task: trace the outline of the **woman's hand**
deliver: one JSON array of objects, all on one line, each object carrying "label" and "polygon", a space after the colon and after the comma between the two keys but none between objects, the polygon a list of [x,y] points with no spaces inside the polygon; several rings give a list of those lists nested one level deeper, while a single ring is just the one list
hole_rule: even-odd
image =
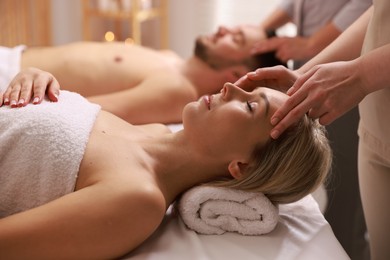
[{"label": "woman's hand", "polygon": [[342,115],[354,107],[368,94],[364,87],[365,83],[362,79],[358,61],[354,60],[347,62],[337,62],[314,66],[300,77],[288,91],[287,94],[291,96],[282,107],[275,112],[271,119],[271,124],[275,125],[271,133],[271,137],[275,139],[285,130],[300,119],[306,112],[310,118],[319,119],[320,124],[325,125],[329,124]]},{"label": "woman's hand", "polygon": [[285,67],[280,65],[280,66],[269,67],[257,69],[256,71],[250,72],[238,80],[235,84],[239,87],[248,91],[251,91],[257,87],[261,86],[262,87],[266,87],[276,89],[280,91],[285,92],[292,86],[298,77],[299,73],[295,71],[290,70]]},{"label": "woman's hand", "polygon": [[10,84],[7,89],[4,93],[0,93],[0,106],[5,105],[9,105],[12,107],[21,107],[25,106],[30,103],[31,99],[33,104],[37,104],[41,103],[43,99],[46,92],[50,101],[57,102],[60,91],[60,87],[58,82],[53,75],[47,72],[34,68],[29,68],[24,70],[17,74]]}]

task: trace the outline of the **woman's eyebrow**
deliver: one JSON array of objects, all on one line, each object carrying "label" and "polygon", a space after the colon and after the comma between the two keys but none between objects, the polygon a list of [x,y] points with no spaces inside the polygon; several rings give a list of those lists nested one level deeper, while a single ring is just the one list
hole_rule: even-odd
[{"label": "woman's eyebrow", "polygon": [[270,104],[269,103],[268,97],[263,93],[262,92],[259,94],[260,96],[264,101],[266,109],[265,110],[265,115],[268,116]]}]

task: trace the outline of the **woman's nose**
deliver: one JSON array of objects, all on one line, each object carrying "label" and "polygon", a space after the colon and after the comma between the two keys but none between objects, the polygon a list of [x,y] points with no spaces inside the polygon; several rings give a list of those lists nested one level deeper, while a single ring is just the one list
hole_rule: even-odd
[{"label": "woman's nose", "polygon": [[225,100],[229,100],[235,98],[237,98],[243,95],[244,95],[245,91],[235,85],[231,83],[225,83],[221,91],[223,99]]}]

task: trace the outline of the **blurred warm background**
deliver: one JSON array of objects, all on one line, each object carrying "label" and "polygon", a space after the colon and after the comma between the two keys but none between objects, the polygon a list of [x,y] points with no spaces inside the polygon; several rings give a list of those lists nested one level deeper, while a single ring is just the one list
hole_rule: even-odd
[{"label": "blurred warm background", "polygon": [[0,0],[0,26],[1,30],[0,41],[0,45],[10,47],[22,43],[30,45],[50,45],[52,37],[51,34],[51,0]]},{"label": "blurred warm background", "polygon": [[115,40],[131,42],[158,49],[169,48],[175,51],[180,55],[185,57],[191,54],[195,37],[200,34],[212,32],[219,24],[230,25],[241,23],[258,23],[279,1],[261,0],[245,0],[241,1],[233,0],[0,0],[0,45],[9,47],[21,44],[29,46],[50,45],[57,45],[74,41],[87,40],[101,41],[106,40]]}]

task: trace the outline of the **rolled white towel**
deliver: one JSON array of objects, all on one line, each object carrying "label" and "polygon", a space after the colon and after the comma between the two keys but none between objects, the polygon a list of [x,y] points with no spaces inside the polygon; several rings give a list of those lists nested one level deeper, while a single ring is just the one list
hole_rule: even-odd
[{"label": "rolled white towel", "polygon": [[249,192],[219,187],[201,186],[197,186],[184,193],[178,203],[178,211],[187,227],[201,234],[222,234],[226,232],[237,232],[243,235],[261,235],[271,232],[276,226],[278,222],[278,207],[272,204],[270,200],[262,193]]}]

